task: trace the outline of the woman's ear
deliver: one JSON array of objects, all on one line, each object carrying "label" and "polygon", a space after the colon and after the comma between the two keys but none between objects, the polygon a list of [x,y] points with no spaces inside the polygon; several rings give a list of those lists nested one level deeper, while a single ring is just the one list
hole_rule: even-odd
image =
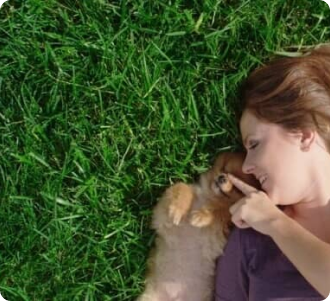
[{"label": "woman's ear", "polygon": [[314,130],[309,129],[305,129],[301,131],[300,146],[303,151],[308,151],[310,148],[316,137],[316,131]]}]

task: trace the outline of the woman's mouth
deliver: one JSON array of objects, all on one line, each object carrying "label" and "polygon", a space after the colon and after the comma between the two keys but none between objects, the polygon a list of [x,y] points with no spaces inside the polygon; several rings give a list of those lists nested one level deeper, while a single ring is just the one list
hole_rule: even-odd
[{"label": "woman's mouth", "polygon": [[260,178],[259,181],[261,185],[262,186],[263,186],[267,179],[267,176],[264,176]]},{"label": "woman's mouth", "polygon": [[262,175],[264,176],[261,176],[258,178],[257,179],[260,185],[261,189],[265,191],[265,182],[267,185],[268,176],[266,175]]}]

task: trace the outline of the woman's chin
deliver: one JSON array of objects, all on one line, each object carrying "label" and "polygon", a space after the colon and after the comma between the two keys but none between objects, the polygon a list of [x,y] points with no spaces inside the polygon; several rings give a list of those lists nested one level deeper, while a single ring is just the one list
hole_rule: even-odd
[{"label": "woman's chin", "polygon": [[272,191],[268,189],[263,189],[265,188],[261,189],[264,193],[266,193],[269,199],[277,205],[280,205],[278,201],[278,199],[274,193],[272,193]]}]

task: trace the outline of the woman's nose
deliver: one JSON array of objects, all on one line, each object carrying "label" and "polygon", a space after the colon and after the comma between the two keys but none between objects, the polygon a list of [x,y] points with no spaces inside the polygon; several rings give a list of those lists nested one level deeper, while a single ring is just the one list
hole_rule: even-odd
[{"label": "woman's nose", "polygon": [[255,169],[255,167],[250,160],[249,161],[247,157],[246,158],[243,163],[242,168],[242,172],[246,174],[252,174]]}]

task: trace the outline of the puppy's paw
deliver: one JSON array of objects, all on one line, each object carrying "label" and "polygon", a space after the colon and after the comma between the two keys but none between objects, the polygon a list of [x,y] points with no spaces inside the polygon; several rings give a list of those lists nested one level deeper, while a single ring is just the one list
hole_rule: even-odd
[{"label": "puppy's paw", "polygon": [[190,222],[191,225],[200,228],[205,227],[210,225],[212,222],[214,218],[212,213],[209,209],[203,208],[199,210],[197,210],[192,212]]},{"label": "puppy's paw", "polygon": [[179,225],[184,216],[187,215],[187,214],[190,209],[194,196],[192,187],[186,184],[182,183],[178,183],[173,186],[169,188],[168,195],[170,198],[169,206],[168,211],[169,217],[173,222],[175,225]]}]

